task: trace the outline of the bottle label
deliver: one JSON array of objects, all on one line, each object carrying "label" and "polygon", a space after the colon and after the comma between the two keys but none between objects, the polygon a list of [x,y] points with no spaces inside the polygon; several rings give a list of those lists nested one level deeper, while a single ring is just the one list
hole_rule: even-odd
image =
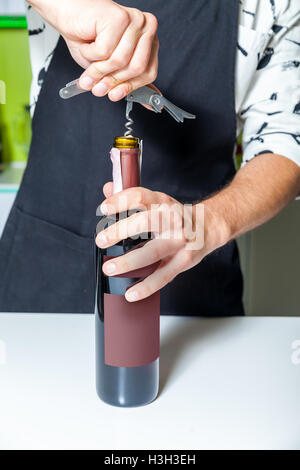
[{"label": "bottle label", "polygon": [[107,365],[121,367],[133,367],[142,366],[151,363],[159,357],[160,333],[159,335],[160,321],[160,295],[158,291],[149,297],[136,302],[128,302],[123,295],[110,294],[104,293],[104,341],[105,363]]}]

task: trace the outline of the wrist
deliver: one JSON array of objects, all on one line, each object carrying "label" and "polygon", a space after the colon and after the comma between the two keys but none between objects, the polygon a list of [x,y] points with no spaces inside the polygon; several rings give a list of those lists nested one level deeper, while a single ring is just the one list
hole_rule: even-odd
[{"label": "wrist", "polygon": [[226,213],[225,209],[219,202],[216,198],[212,197],[200,203],[204,208],[204,247],[208,253],[224,245],[228,242],[233,238],[231,228],[226,217]]}]

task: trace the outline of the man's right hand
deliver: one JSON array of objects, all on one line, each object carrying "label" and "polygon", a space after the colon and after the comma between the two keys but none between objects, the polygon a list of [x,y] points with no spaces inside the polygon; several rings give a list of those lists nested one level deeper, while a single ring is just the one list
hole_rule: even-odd
[{"label": "man's right hand", "polygon": [[133,90],[153,82],[157,77],[159,41],[156,34],[157,22],[155,15],[134,8],[124,7],[111,0],[29,0],[29,2],[42,17],[56,29],[57,29],[64,38],[72,56],[79,65],[86,69],[81,76],[79,84],[81,88],[92,91],[95,96],[103,96],[107,94],[112,101],[118,101],[124,97]]}]

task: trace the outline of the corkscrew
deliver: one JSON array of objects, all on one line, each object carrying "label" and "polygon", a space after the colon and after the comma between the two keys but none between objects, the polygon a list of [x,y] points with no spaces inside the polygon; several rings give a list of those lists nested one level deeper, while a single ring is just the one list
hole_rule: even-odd
[{"label": "corkscrew", "polygon": [[[152,110],[157,113],[161,113],[164,108],[177,122],[183,122],[185,118],[188,119],[195,119],[196,116],[185,111],[172,103],[168,100],[158,91],[148,86],[143,86],[129,93],[125,98],[127,102],[126,107],[126,120],[124,136],[128,137],[132,136],[132,126],[134,122],[130,115],[133,107],[133,103],[145,104],[151,106]],[[63,88],[59,91],[60,98],[67,99],[87,91],[80,88],[79,85],[79,78],[69,83]]]},{"label": "corkscrew", "polygon": [[188,119],[194,119],[197,117],[192,114],[185,111],[172,103],[168,100],[159,92],[148,86],[144,86],[137,89],[128,94],[125,98],[127,102],[126,107],[126,121],[125,126],[126,130],[124,136],[128,137],[132,136],[132,126],[134,122],[130,116],[133,106],[133,102],[137,103],[144,104],[151,106],[152,110],[157,113],[161,113],[164,108],[177,122],[183,122],[185,118]]}]

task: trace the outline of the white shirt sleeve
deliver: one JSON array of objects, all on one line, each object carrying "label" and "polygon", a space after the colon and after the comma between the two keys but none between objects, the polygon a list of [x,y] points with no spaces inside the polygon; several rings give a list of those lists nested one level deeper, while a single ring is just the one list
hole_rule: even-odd
[{"label": "white shirt sleeve", "polygon": [[256,156],[263,153],[274,153],[282,155],[294,161],[300,166],[300,0],[289,0],[281,1],[281,10],[276,12],[276,3],[272,0],[269,5],[274,7],[274,20],[269,33],[269,39],[262,55],[258,53],[257,66],[238,114],[238,118],[243,126],[243,165]]},{"label": "white shirt sleeve", "polygon": [[38,98],[47,70],[49,66],[56,46],[59,38],[59,33],[40,16],[30,5],[26,3],[26,9],[28,28],[32,77],[30,95],[30,107],[31,117],[33,115]]}]

